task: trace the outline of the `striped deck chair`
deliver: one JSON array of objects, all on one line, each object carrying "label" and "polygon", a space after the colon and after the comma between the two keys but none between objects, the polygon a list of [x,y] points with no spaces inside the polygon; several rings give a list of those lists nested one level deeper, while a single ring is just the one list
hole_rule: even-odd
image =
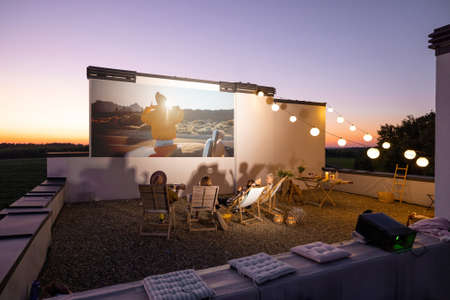
[{"label": "striped deck chair", "polygon": [[283,177],[274,185],[261,196],[260,201],[260,208],[264,211],[268,213],[273,215],[283,213],[280,209],[276,207],[276,195],[282,185],[287,178],[288,177]]},{"label": "striped deck chair", "polygon": [[[260,208],[259,201],[262,194],[265,188],[266,187],[253,187],[239,200],[238,207],[240,216],[240,220],[241,224],[248,224],[252,223],[256,221],[262,221],[260,213]],[[249,216],[250,214],[250,218],[244,219],[243,214],[245,214],[246,212]],[[253,208],[254,212],[253,213],[251,206],[257,206]]]}]

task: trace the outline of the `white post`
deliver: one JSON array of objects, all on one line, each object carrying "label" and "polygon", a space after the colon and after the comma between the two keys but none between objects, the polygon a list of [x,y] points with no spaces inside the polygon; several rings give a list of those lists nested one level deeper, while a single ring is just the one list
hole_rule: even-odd
[{"label": "white post", "polygon": [[436,54],[436,132],[435,155],[435,216],[450,218],[450,24],[436,29],[429,35],[430,39],[430,44],[429,48],[434,49]]}]

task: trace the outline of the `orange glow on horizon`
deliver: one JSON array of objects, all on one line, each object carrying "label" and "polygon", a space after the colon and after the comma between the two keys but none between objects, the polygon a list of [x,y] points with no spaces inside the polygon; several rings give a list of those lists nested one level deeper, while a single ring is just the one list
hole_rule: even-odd
[{"label": "orange glow on horizon", "polygon": [[13,133],[9,132],[7,133],[0,133],[0,143],[13,143],[22,144],[31,143],[36,144],[59,143],[67,143],[87,145],[89,144],[89,138],[84,135],[77,135],[51,134],[46,134],[40,133],[40,134],[29,132],[26,133],[22,132]]}]

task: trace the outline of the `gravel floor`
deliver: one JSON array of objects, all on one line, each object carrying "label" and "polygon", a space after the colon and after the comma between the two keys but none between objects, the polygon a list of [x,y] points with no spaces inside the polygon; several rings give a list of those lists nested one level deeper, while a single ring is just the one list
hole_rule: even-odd
[{"label": "gravel floor", "polygon": [[262,223],[245,226],[235,222],[230,223],[229,231],[205,232],[187,232],[185,201],[181,200],[176,203],[177,228],[170,240],[157,237],[142,237],[138,235],[138,223],[141,213],[141,208],[137,200],[105,201],[65,205],[54,227],[51,248],[40,278],[42,287],[53,281],[63,283],[73,291],[78,291],[138,280],[150,275],[189,268],[200,269],[224,264],[230,259],[262,252],[274,254],[288,251],[290,247],[315,241],[321,241],[330,243],[350,239],[359,214],[367,209],[385,213],[405,224],[409,212],[432,216],[433,210],[418,206],[398,203],[384,204],[372,198],[340,192],[332,192],[337,204],[336,208],[327,204],[323,209],[310,205],[294,204],[302,207],[306,213],[303,224],[292,226],[278,225],[267,219]]}]

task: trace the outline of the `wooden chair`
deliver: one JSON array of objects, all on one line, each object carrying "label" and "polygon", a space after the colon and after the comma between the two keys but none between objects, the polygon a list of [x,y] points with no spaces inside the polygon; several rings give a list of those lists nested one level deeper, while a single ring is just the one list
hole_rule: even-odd
[{"label": "wooden chair", "polygon": [[[167,236],[168,240],[170,237],[170,233],[172,226],[175,230],[175,213],[174,206],[169,203],[168,193],[167,186],[163,184],[159,185],[139,185],[139,192],[140,192],[143,210],[142,218],[139,227],[139,234],[147,236]],[[166,215],[167,223],[149,222],[145,223],[157,227],[168,227],[167,232],[148,232],[143,231],[143,226],[145,221],[145,217],[149,214],[158,215],[162,214]]]},{"label": "wooden chair", "polygon": [[[259,201],[262,194],[266,187],[254,187],[249,189],[247,193],[239,199],[238,207],[240,216],[240,222],[245,225],[257,221],[263,221],[260,214],[260,203]],[[248,213],[251,217],[246,219],[242,218],[244,213]],[[256,212],[252,212],[250,207],[255,204],[256,206]]]},{"label": "wooden chair", "polygon": [[272,186],[272,188],[266,190],[260,198],[259,203],[261,211],[262,210],[268,213],[273,215],[282,213],[282,211],[276,207],[276,195],[282,185],[286,179],[288,177],[282,177],[276,184]]},{"label": "wooden chair", "polygon": [[215,222],[213,226],[200,228],[196,228],[192,227],[192,222],[198,222],[199,220],[198,216],[199,212],[205,211],[211,214],[211,216],[214,216],[216,203],[217,203],[219,186],[194,186],[193,188],[192,197],[188,205],[188,214],[187,219],[189,227],[189,231],[217,231],[217,225]]}]

